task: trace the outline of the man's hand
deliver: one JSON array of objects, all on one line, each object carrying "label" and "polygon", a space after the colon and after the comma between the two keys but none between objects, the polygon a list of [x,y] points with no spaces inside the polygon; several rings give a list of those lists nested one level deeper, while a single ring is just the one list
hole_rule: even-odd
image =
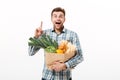
[{"label": "man's hand", "polygon": [[40,27],[38,27],[35,31],[34,37],[37,38],[43,33],[42,26],[43,22],[41,21]]},{"label": "man's hand", "polygon": [[54,70],[57,72],[64,70],[66,70],[67,67],[66,67],[65,63],[57,61],[53,63],[52,68]]}]

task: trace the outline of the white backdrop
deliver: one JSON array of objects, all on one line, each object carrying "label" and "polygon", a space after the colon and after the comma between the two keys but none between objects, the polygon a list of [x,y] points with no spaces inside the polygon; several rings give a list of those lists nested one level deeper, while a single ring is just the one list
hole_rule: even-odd
[{"label": "white backdrop", "polygon": [[43,29],[49,28],[53,27],[52,26],[50,18],[51,10],[56,7],[59,6],[65,8],[66,12],[66,18],[65,27],[77,32],[80,38],[81,46],[83,51],[84,61],[77,66],[73,71],[73,80],[120,80],[120,35],[119,37],[120,31],[119,29],[120,25],[120,4],[119,0],[77,0],[79,1],[71,0],[72,1],[64,0],[1,0],[0,3],[0,80],[40,80],[43,66],[43,50],[40,50],[36,55],[32,56],[28,56],[28,48],[27,41],[28,43],[28,38],[34,35],[34,32],[35,28],[39,27],[40,23],[40,21],[43,21]]}]

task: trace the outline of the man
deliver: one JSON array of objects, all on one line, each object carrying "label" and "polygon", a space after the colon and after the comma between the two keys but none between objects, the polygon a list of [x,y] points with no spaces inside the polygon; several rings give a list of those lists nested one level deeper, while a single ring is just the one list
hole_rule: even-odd
[{"label": "man", "polygon": [[[83,61],[83,58],[81,49],[79,39],[77,33],[74,32],[65,28],[63,24],[64,24],[65,20],[65,10],[60,7],[57,7],[53,9],[51,13],[51,20],[53,24],[53,28],[51,29],[42,30],[42,24],[41,22],[41,26],[35,30],[35,34],[34,38],[40,38],[41,35],[45,33],[46,34],[50,36],[50,37],[58,42],[59,45],[60,43],[60,41],[63,40],[68,40],[74,45],[75,45],[77,50],[76,51],[76,55],[69,60],[63,63],[59,62],[60,61],[55,62],[52,66],[52,70],[49,70],[46,66],[45,64],[44,67],[42,76],[42,80],[72,80],[71,70],[75,67],[81,62]],[[35,53],[40,49],[33,46],[29,46],[29,55],[31,56],[35,54]]]}]

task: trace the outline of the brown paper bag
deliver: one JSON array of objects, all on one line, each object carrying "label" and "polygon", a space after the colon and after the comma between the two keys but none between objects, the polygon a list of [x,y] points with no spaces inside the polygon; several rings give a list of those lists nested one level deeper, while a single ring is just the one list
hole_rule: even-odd
[{"label": "brown paper bag", "polygon": [[66,52],[62,54],[61,52],[61,54],[53,53],[47,53],[46,51],[45,56],[46,66],[47,64],[48,69],[51,69],[52,64],[56,61],[62,62],[66,62],[67,61],[74,56],[76,52],[74,51],[76,51],[76,47],[70,43],[68,43],[67,47],[68,45],[68,48]]}]

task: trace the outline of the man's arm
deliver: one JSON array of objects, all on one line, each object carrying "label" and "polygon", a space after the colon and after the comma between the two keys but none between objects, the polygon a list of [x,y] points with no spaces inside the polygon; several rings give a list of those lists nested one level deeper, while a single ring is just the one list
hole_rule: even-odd
[{"label": "man's arm", "polygon": [[[39,38],[40,36],[40,34],[41,36],[43,32],[42,27],[43,22],[41,20],[41,22],[40,26],[36,29],[34,34],[34,38]],[[32,56],[41,48],[38,48],[34,46],[29,46],[28,51],[29,55]]]},{"label": "man's arm", "polygon": [[76,33],[75,34],[73,40],[73,45],[77,46],[76,47],[76,55],[72,58],[66,62],[65,63],[68,69],[69,68],[73,68],[83,61],[83,57],[81,48],[79,39]]},{"label": "man's arm", "polygon": [[39,48],[32,46],[28,46],[28,50],[29,56],[33,56],[34,55],[38,52],[40,48]]},{"label": "man's arm", "polygon": [[59,62],[59,61],[54,63],[52,66],[52,69],[58,72],[62,70],[69,69],[71,69],[75,67],[76,66],[78,66],[76,65],[83,61],[82,51],[81,51],[79,39],[78,38],[76,34],[74,37],[73,43],[76,47],[77,48],[76,53],[76,55],[72,58],[66,62],[64,63]]},{"label": "man's arm", "polygon": [[[40,48],[33,46],[28,46],[28,50],[29,56],[33,56],[34,55],[38,52]],[[34,38],[35,38],[35,37],[34,36]],[[36,37],[36,39],[37,39],[37,38]]]}]

